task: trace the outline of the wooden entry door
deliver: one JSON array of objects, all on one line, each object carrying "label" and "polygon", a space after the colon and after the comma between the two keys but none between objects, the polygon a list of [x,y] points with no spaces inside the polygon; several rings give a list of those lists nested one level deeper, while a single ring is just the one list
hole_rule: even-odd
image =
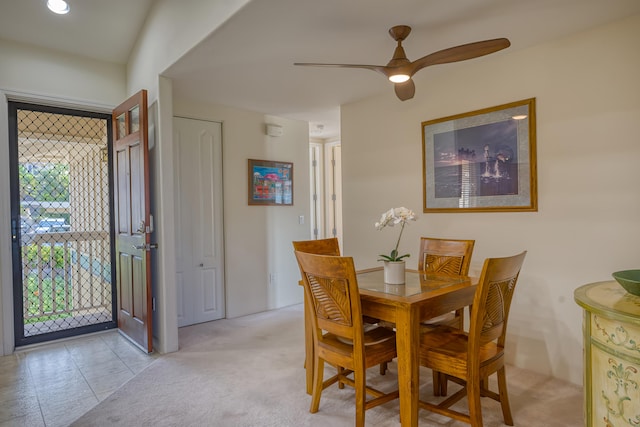
[{"label": "wooden entry door", "polygon": [[147,100],[147,92],[142,90],[124,102],[113,110],[113,144],[115,245],[117,296],[117,317],[119,330],[133,342],[146,352],[152,352],[152,304],[150,251],[152,247],[150,240],[152,229],[150,211]]},{"label": "wooden entry door", "polygon": [[176,199],[177,241],[176,274],[178,305],[178,327],[225,318],[223,241],[222,176],[222,134],[221,123],[187,118],[173,117],[174,140],[176,157]]}]

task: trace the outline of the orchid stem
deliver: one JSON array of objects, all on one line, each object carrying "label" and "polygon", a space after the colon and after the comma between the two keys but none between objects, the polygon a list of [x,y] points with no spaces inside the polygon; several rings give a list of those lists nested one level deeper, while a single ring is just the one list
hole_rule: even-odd
[{"label": "orchid stem", "polygon": [[401,239],[405,224],[405,222],[402,222],[401,230],[399,236],[399,237],[397,241],[395,249],[396,257],[397,257],[398,250],[399,244]]}]

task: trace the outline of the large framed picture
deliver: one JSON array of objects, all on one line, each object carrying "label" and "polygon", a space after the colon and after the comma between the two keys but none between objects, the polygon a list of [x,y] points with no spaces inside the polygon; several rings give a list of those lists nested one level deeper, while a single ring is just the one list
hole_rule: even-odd
[{"label": "large framed picture", "polygon": [[248,205],[272,205],[289,206],[293,205],[293,163],[287,162],[272,161],[248,159]]},{"label": "large framed picture", "polygon": [[502,211],[537,211],[536,139],[535,98],[532,98],[498,106],[428,121],[422,122],[423,150],[423,188],[424,212],[479,212]]}]

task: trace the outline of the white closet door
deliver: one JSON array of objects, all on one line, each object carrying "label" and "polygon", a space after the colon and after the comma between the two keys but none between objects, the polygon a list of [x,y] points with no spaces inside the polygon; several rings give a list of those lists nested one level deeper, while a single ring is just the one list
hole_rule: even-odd
[{"label": "white closet door", "polygon": [[224,272],[222,206],[222,142],[221,123],[175,117],[173,122],[176,157],[176,187],[178,191],[176,198],[176,214],[178,250],[177,255],[178,315],[178,327],[225,318],[224,287]]}]

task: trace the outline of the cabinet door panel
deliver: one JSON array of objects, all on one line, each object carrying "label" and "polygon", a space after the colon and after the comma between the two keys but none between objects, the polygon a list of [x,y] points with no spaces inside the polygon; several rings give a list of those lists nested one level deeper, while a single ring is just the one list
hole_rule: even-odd
[{"label": "cabinet door panel", "polygon": [[640,359],[640,326],[624,323],[594,314],[592,316],[591,329],[592,339],[599,342],[617,352],[619,352],[631,357]]},{"label": "cabinet door panel", "polygon": [[[592,361],[591,388],[592,425],[597,426],[603,425],[622,426],[635,426],[640,424],[640,364],[631,362],[621,357],[612,354],[602,349],[597,345],[592,345],[591,352]],[[609,423],[604,423],[605,419]]]}]

